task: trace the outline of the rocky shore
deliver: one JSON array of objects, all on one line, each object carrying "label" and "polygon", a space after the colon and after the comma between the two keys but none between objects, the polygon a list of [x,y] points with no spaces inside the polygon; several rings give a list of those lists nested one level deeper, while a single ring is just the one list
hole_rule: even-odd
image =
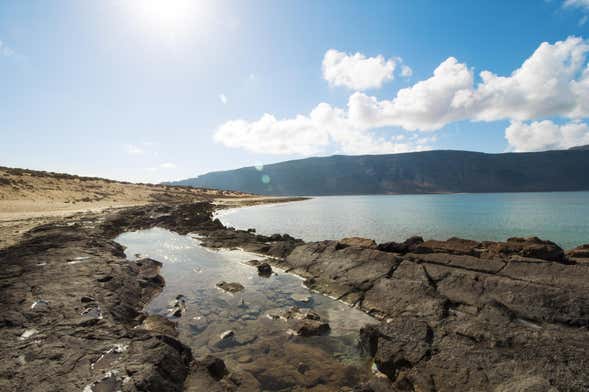
[{"label": "rocky shore", "polygon": [[373,359],[378,373],[370,380],[356,387],[355,391],[589,391],[589,245],[565,252],[553,243],[535,238],[513,238],[503,242],[479,242],[454,238],[446,241],[424,241],[416,236],[402,243],[377,244],[372,240],[357,238],[309,243],[281,234],[266,236],[225,227],[213,218],[214,206],[207,202],[184,204],[154,204],[98,214],[81,214],[29,230],[18,244],[0,250],[0,307],[0,389],[19,391],[234,391],[259,390],[253,376],[238,369],[228,369],[220,358],[193,358],[192,351],[175,337],[174,326],[167,319],[143,314],[144,306],[165,284],[159,273],[160,263],[151,259],[127,260],[121,246],[112,241],[121,232],[157,227],[165,228],[181,234],[194,233],[201,235],[203,245],[214,248],[239,248],[267,256],[265,262],[303,276],[308,287],[339,299],[380,319],[380,324],[363,329],[360,344]]}]

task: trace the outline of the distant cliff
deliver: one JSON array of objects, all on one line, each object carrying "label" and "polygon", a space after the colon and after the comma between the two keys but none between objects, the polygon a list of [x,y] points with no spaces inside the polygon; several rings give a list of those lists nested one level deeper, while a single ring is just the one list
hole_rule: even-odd
[{"label": "distant cliff", "polygon": [[170,183],[176,185],[229,189],[260,194],[281,195],[328,195],[412,193],[501,192],[530,191],[558,191],[589,190],[589,149],[572,149],[568,150],[527,153],[488,154],[475,152],[442,150],[388,155],[336,156],[294,160],[267,165],[262,168],[248,167],[227,171],[213,172],[191,179]]}]

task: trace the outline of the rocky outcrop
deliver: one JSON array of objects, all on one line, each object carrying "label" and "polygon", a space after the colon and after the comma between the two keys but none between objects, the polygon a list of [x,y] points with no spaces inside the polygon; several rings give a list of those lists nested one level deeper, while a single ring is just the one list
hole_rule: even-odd
[{"label": "rocky outcrop", "polygon": [[21,243],[0,252],[1,311],[0,318],[0,389],[8,391],[80,391],[151,390],[180,391],[192,357],[190,349],[175,339],[169,326],[164,331],[142,313],[142,308],[160,290],[164,283],[158,272],[161,264],[153,260],[143,258],[132,263],[126,259],[122,247],[82,221],[67,225],[48,225],[31,230]]},{"label": "rocky outcrop", "polygon": [[[4,311],[0,314],[0,389],[36,391],[56,390],[129,391],[224,391],[259,390],[258,379],[279,389],[321,385],[322,378],[339,379],[355,375],[306,367],[294,344],[268,354],[266,371],[240,364],[240,369],[228,369],[220,358],[193,359],[190,349],[177,340],[173,320],[143,314],[141,309],[164,285],[157,262],[149,259],[126,261],[122,248],[111,240],[121,232],[159,226],[184,234],[199,233],[204,245],[215,248],[243,248],[269,257],[263,261],[304,277],[306,286],[356,306],[382,321],[361,331],[362,345],[383,376],[368,380],[358,379],[358,391],[412,390],[417,391],[583,391],[588,389],[587,354],[589,350],[589,246],[581,246],[566,253],[554,243],[536,238],[511,238],[504,242],[482,242],[452,238],[446,241],[424,241],[418,236],[401,243],[374,244],[371,240],[357,238],[309,243],[284,235],[265,236],[225,227],[212,217],[213,207],[207,203],[176,205],[153,205],[131,208],[105,215],[85,216],[31,230],[20,244],[0,251],[0,305]],[[299,338],[326,333],[330,327],[312,313],[293,308],[283,317]],[[239,345],[250,339],[226,332],[208,344],[214,353],[218,343]],[[273,355],[300,357],[290,369],[273,369]],[[181,297],[171,309],[182,309]]]},{"label": "rocky outcrop", "polygon": [[577,263],[580,263],[589,264],[589,244],[585,244],[577,247],[567,252],[567,257]]},{"label": "rocky outcrop", "polygon": [[[536,238],[512,238],[504,242],[481,242],[452,238],[447,241],[421,241],[413,239],[402,245],[390,243],[375,249],[329,241],[310,243],[297,247],[286,259],[286,267],[307,278],[308,285],[355,305],[384,320],[379,326],[365,329],[362,333],[363,346],[374,358],[377,368],[390,379],[398,390],[442,391],[550,390],[548,389],[582,391],[589,385],[589,373],[584,369],[589,348],[589,267],[570,258],[554,243]],[[583,254],[583,249],[577,249],[568,255]]]}]

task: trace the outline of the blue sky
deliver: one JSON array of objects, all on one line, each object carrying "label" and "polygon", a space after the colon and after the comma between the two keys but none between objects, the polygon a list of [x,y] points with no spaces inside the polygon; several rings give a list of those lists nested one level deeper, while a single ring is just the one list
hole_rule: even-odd
[{"label": "blue sky", "polygon": [[[398,152],[425,149],[461,149],[488,152],[521,151],[561,148],[588,141],[589,71],[585,72],[589,47],[589,0],[516,1],[237,1],[141,0],[117,1],[0,1],[0,165],[66,172],[137,181],[157,181],[190,177],[204,172],[316,155]],[[512,73],[531,57],[530,66],[514,78]],[[486,82],[479,73],[486,70],[492,74]]]}]

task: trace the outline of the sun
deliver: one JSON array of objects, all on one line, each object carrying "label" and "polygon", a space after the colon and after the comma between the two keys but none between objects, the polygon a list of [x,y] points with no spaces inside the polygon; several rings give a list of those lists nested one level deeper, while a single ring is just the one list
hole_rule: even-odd
[{"label": "sun", "polygon": [[177,38],[182,35],[195,30],[202,22],[203,9],[205,5],[205,1],[201,0],[127,0],[132,16],[141,24],[143,29],[163,37],[170,37]]}]

